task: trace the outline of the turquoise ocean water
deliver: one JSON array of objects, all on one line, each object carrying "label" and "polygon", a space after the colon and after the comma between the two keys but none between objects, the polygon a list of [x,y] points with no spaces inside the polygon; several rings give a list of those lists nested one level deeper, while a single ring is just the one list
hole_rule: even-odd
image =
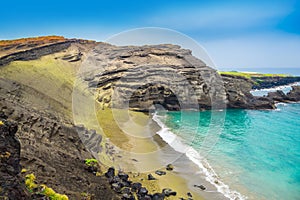
[{"label": "turquoise ocean water", "polygon": [[[216,144],[209,148],[204,158],[218,175],[218,179],[228,186],[232,190],[238,191],[241,194],[249,199],[300,199],[300,103],[292,104],[279,104],[277,110],[263,110],[265,111],[253,110],[227,109],[221,134],[217,137]],[[211,122],[211,111],[196,112],[185,111],[183,112],[168,112],[158,114],[162,122],[168,127],[170,131],[179,136],[185,144],[191,146],[195,150],[200,152],[201,148],[210,128]]]},{"label": "turquoise ocean water", "polygon": [[[218,112],[207,111],[197,112],[190,111],[172,112],[160,112],[156,114],[155,119],[163,127],[159,134],[170,144],[175,146],[175,149],[190,147],[193,150],[185,152],[189,158],[198,165],[201,170],[207,175],[209,182],[216,186],[219,192],[232,199],[243,199],[300,200],[300,102],[288,104],[279,103],[276,110],[253,110],[229,109]],[[299,69],[292,68],[293,69],[265,69],[255,70],[249,69],[246,71],[258,71],[264,73],[284,73],[294,75],[300,75]],[[262,96],[271,91],[281,90],[286,93],[292,88],[289,86],[251,92],[256,96]],[[174,138],[175,134],[184,145],[178,148],[178,142],[167,141],[170,138]],[[215,180],[223,184],[214,184]],[[299,82],[294,85],[300,85]]]}]

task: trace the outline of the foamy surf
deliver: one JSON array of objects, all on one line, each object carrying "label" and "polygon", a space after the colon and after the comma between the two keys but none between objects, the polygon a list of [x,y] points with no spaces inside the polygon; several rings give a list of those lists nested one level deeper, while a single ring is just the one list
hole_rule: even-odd
[{"label": "foamy surf", "polygon": [[176,151],[182,153],[184,153],[188,158],[190,160],[198,166],[200,170],[200,173],[204,174],[206,178],[206,181],[210,182],[212,185],[216,187],[217,191],[221,193],[226,197],[233,200],[243,200],[248,198],[236,191],[230,189],[229,186],[222,182],[219,178],[216,173],[207,161],[207,160],[202,157],[201,156],[194,148],[189,146],[185,144],[184,143],[182,139],[171,131],[170,130],[161,120],[161,116],[159,116],[156,112],[153,116],[153,120],[162,128],[156,133]]},{"label": "foamy surf", "polygon": [[268,92],[274,92],[278,90],[282,90],[285,93],[287,93],[292,89],[291,86],[295,86],[300,85],[300,82],[295,82],[297,83],[294,83],[286,85],[279,86],[270,88],[260,89],[251,90],[250,92],[255,96],[260,96],[267,95]]}]

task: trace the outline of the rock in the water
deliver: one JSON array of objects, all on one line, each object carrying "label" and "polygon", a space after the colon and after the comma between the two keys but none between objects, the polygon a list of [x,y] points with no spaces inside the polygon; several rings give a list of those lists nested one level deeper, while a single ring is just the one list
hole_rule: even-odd
[{"label": "rock in the water", "polygon": [[171,171],[175,168],[174,167],[172,164],[168,164],[166,167],[166,170]]},{"label": "rock in the water", "polygon": [[176,196],[177,194],[178,193],[169,188],[164,188],[162,191],[163,194],[168,197],[171,196]]},{"label": "rock in the water", "polygon": [[300,101],[300,86],[292,86],[292,90],[287,93],[287,97],[292,101]]},{"label": "rock in the water", "polygon": [[156,179],[152,174],[148,174],[148,180],[156,180]]},{"label": "rock in the water", "polygon": [[154,172],[156,173],[154,174],[160,175],[158,176],[166,175],[166,172],[158,170]]}]

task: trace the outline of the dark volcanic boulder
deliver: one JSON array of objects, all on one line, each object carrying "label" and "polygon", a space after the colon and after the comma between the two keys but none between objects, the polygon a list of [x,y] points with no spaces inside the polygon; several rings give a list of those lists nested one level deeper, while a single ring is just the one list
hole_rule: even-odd
[{"label": "dark volcanic boulder", "polygon": [[148,174],[148,180],[156,180],[156,179],[152,174]]},{"label": "dark volcanic boulder", "polygon": [[109,178],[113,178],[115,175],[115,169],[112,167],[111,166],[105,174],[106,177]]},{"label": "dark volcanic boulder", "polygon": [[166,170],[171,171],[175,168],[174,167],[172,164],[168,164],[166,167]]},{"label": "dark volcanic boulder", "polygon": [[269,92],[267,96],[269,98],[275,101],[280,102],[284,102],[289,100],[289,99],[286,95],[282,90],[278,90],[274,92]]},{"label": "dark volcanic boulder", "polygon": [[27,192],[25,186],[24,181],[19,175],[21,170],[20,161],[20,142],[16,139],[15,135],[17,131],[17,124],[15,123],[9,122],[0,118],[0,178],[0,199],[18,200],[29,199],[30,195]]},{"label": "dark volcanic boulder", "polygon": [[176,196],[177,194],[178,193],[169,188],[164,188],[162,191],[163,194],[168,197],[171,196]]},{"label": "dark volcanic boulder", "polygon": [[154,195],[153,193],[152,199],[155,200],[164,200],[165,198],[165,194],[161,193],[155,193]]},{"label": "dark volcanic boulder", "polygon": [[142,184],[137,182],[138,183],[133,183],[131,187],[132,188],[132,192],[134,192],[139,191],[142,186]]},{"label": "dark volcanic boulder", "polygon": [[295,101],[300,101],[300,86],[292,86],[292,90],[288,93],[287,92],[287,96],[290,100]]},{"label": "dark volcanic boulder", "polygon": [[148,190],[144,187],[142,187],[138,190],[138,194],[142,196],[144,196],[148,194]]}]

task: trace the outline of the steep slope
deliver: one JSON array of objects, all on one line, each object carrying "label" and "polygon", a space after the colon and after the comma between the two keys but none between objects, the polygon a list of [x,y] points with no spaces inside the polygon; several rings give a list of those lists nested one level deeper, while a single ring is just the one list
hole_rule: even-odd
[{"label": "steep slope", "polygon": [[[0,110],[11,120],[16,121],[19,125],[19,129],[16,134],[20,140],[21,146],[21,165],[30,173],[34,173],[37,179],[38,184],[45,184],[61,194],[66,194],[71,199],[83,199],[87,198],[98,199],[119,199],[111,189],[105,177],[93,175],[84,163],[85,158],[86,160],[94,157],[86,148],[79,137],[77,130],[79,129],[73,123],[71,111],[72,101],[71,97],[74,77],[84,55],[95,43],[87,43],[77,40],[72,40],[69,46],[55,53],[51,49],[42,49],[44,53],[39,54],[38,59],[27,61],[13,61],[6,65],[0,67]],[[80,59],[76,58],[80,53]],[[34,52],[31,50],[26,50],[28,52]],[[89,130],[85,131],[89,134]]]},{"label": "steep slope", "polygon": [[30,194],[27,192],[24,181],[20,175],[21,171],[21,167],[19,163],[20,161],[20,144],[15,135],[17,128],[17,124],[12,122],[6,121],[6,116],[1,113],[0,118],[0,178],[1,176],[0,183],[0,199],[30,199]]}]

